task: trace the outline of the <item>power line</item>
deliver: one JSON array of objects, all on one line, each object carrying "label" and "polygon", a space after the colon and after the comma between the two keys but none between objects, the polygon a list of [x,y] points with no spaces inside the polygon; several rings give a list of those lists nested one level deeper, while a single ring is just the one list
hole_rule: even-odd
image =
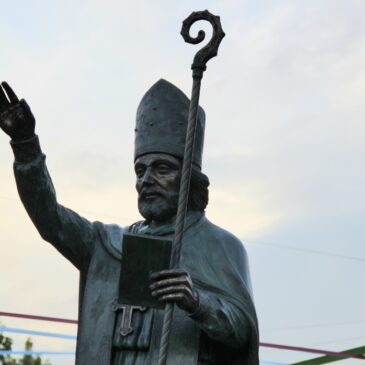
[{"label": "power line", "polygon": [[[337,352],[310,348],[269,343],[264,342],[260,342],[260,346],[270,348],[293,351],[316,353],[330,356],[334,356],[342,358],[348,358],[365,359],[365,356],[360,355],[356,355],[346,352]],[[16,328],[0,327],[0,332],[8,332],[24,334],[29,334],[41,336],[60,338],[65,339],[72,340],[76,340],[76,336],[54,333],[40,331],[36,331]],[[14,317],[29,319],[42,320],[56,322],[64,322],[69,323],[72,321],[75,325],[77,322],[76,320],[72,320],[60,318],[41,316],[37,316],[24,314],[4,312],[0,312],[0,315]]]},{"label": "power line", "polygon": [[[18,351],[0,350],[0,355],[7,356],[13,355],[14,356],[42,356],[40,355],[47,356],[52,356],[56,355],[67,356],[72,355],[70,356],[75,356],[75,352],[73,351],[22,351]],[[264,360],[260,360],[260,365],[287,365],[286,363],[276,362]]]},{"label": "power line", "polygon": [[7,356],[13,355],[17,356],[21,355],[22,356],[37,356],[44,355],[48,356],[59,355],[70,355],[74,356],[76,352],[72,351],[66,351],[62,352],[52,351],[14,351],[4,350],[0,350],[0,355]]},{"label": "power line", "polygon": [[339,352],[324,350],[310,348],[304,347],[292,346],[277,344],[267,343],[261,342],[260,345],[261,347],[265,347],[283,350],[284,350],[313,353],[342,358],[346,358],[365,359],[365,356],[361,355],[356,355],[349,352]]},{"label": "power line", "polygon": [[279,244],[273,243],[254,241],[248,240],[250,241],[244,241],[252,244],[263,245],[275,248],[285,249],[295,251],[302,252],[319,255],[343,259],[358,261],[365,262],[365,258],[359,257],[350,256],[333,253],[310,249]]},{"label": "power line", "polygon": [[[295,247],[281,244],[265,242],[252,240],[247,240],[243,239],[243,241],[249,244],[264,245],[269,247],[289,250],[294,251],[301,252],[323,256],[336,258],[349,260],[356,261],[365,262],[365,258],[361,257],[350,256],[338,254],[335,253],[316,250],[298,247]],[[110,219],[110,218],[115,219],[126,222],[133,222],[137,220],[134,218],[123,216],[118,216],[110,215],[102,213],[80,210],[77,211],[81,213],[90,214],[99,217],[104,217]],[[13,200],[18,200],[11,197],[1,196],[0,195],[0,199]]]},{"label": "power line", "polygon": [[[78,212],[86,214],[108,218],[115,219],[123,221],[133,222],[136,221],[136,218],[127,217],[123,216],[116,216],[103,213],[94,212],[92,211],[78,210]],[[11,197],[4,196],[0,196],[0,199],[8,200],[13,201],[19,201],[19,199]],[[73,210],[72,208],[69,209]]]},{"label": "power line", "polygon": [[365,336],[360,336],[356,337],[349,338],[334,340],[331,341],[319,342],[311,345],[317,346],[318,345],[323,345],[339,343],[351,341],[356,340],[361,340],[365,339]]},{"label": "power line", "polygon": [[[47,356],[52,356],[56,355],[67,356],[72,355],[70,356],[75,356],[75,352],[73,351],[65,351],[61,352],[53,351],[18,351],[0,350],[0,355],[7,356],[13,355],[14,356],[42,356],[40,355]],[[286,363],[269,361],[265,360],[260,360],[260,365],[287,365]]]},{"label": "power line", "polygon": [[25,314],[8,312],[0,312],[0,316],[12,317],[21,318],[27,319],[44,321],[59,322],[73,324],[78,324],[77,320],[66,319],[62,318],[45,316],[41,316]]},{"label": "power line", "polygon": [[18,200],[16,199],[11,197],[1,196],[0,195],[0,199],[11,200]]},{"label": "power line", "polygon": [[264,330],[266,334],[268,332],[280,331],[293,330],[308,329],[324,327],[340,326],[345,325],[356,324],[360,324],[365,322],[365,320],[360,320],[356,321],[341,322],[325,323],[321,323],[305,325],[297,325],[285,327],[275,327]]},{"label": "power line", "polygon": [[4,327],[0,327],[0,333],[4,332],[7,333],[11,333],[24,334],[38,336],[50,337],[54,338],[70,340],[76,340],[77,338],[76,336],[72,335],[63,334],[55,333],[40,331],[31,330],[18,328]]},{"label": "power line", "polygon": [[125,221],[131,222],[135,222],[136,220],[136,218],[132,218],[123,216],[116,216],[104,214],[105,213],[100,214],[96,212],[87,211],[83,210],[78,210],[79,212],[96,216],[100,216],[102,217],[115,219]]}]

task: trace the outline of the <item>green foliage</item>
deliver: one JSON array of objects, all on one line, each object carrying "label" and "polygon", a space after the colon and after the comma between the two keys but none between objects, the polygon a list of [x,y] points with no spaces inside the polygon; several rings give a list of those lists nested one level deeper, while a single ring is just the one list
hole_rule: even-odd
[{"label": "green foliage", "polygon": [[[52,365],[48,360],[43,361],[39,356],[25,355],[20,359],[15,359],[8,355],[6,356],[0,354],[0,365]],[[7,337],[0,333],[0,350],[11,351],[13,342],[11,338]],[[32,351],[33,347],[33,343],[29,337],[25,343],[25,351]]]},{"label": "green foliage", "polygon": [[[12,346],[12,340],[9,338],[0,333],[0,350],[4,351],[10,351]],[[11,363],[7,361],[8,357],[8,356],[6,357],[2,355],[0,355],[0,364],[3,365],[12,365]]]}]

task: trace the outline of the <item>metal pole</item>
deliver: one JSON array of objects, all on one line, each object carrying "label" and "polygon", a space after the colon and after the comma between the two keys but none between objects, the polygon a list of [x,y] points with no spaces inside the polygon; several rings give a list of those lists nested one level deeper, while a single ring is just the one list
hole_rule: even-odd
[{"label": "metal pole", "polygon": [[[192,38],[189,33],[192,24],[199,20],[206,20],[210,22],[213,27],[213,34],[210,42],[195,55],[193,63],[191,67],[193,71],[193,84],[189,111],[188,122],[180,187],[173,245],[173,253],[171,266],[174,268],[179,266],[184,228],[188,202],[195,135],[197,121],[200,91],[201,82],[203,73],[206,69],[206,64],[209,59],[217,55],[218,48],[221,41],[225,35],[220,24],[220,18],[206,11],[193,12],[183,23],[181,34],[187,43],[197,44],[204,40],[205,36],[205,31],[199,30],[197,37]],[[173,311],[173,303],[167,303],[165,307],[164,319],[161,339],[158,365],[165,365],[166,363]]]}]

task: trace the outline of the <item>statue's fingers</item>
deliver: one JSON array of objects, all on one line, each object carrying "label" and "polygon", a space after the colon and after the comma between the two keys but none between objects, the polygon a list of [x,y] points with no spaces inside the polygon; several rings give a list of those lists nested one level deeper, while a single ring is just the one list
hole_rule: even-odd
[{"label": "statue's fingers", "polygon": [[11,103],[11,104],[15,104],[19,102],[19,100],[17,96],[8,83],[4,81],[1,84],[4,90],[5,90],[8,97]]},{"label": "statue's fingers", "polygon": [[150,286],[149,286],[151,290],[155,290],[155,289],[167,286],[173,285],[184,284],[186,283],[186,279],[183,277],[184,278],[178,277],[174,278],[171,278],[153,282]]},{"label": "statue's fingers", "polygon": [[187,275],[187,273],[185,270],[179,269],[171,269],[167,270],[164,270],[150,274],[150,280],[153,281],[171,277],[175,277]]},{"label": "statue's fingers", "polygon": [[9,105],[9,102],[4,91],[2,87],[0,85],[0,112],[4,111]]},{"label": "statue's fingers", "polygon": [[181,302],[184,298],[184,294],[180,293],[175,293],[171,294],[167,294],[159,298],[158,297],[158,301],[167,302],[165,301],[172,302]]},{"label": "statue's fingers", "polygon": [[174,286],[171,286],[156,290],[152,291],[152,295],[155,296],[159,296],[159,297],[164,294],[181,293],[188,297],[193,297],[193,294],[191,290],[187,287],[183,285],[178,285]]}]

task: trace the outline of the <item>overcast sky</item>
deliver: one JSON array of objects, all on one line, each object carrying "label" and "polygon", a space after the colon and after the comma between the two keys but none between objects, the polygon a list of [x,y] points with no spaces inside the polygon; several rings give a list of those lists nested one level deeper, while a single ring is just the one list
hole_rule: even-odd
[{"label": "overcast sky", "polygon": [[[220,16],[226,34],[217,58],[211,60],[203,80],[201,98],[207,117],[203,170],[211,179],[211,196],[207,214],[210,219],[241,238],[249,254],[255,301],[260,323],[261,341],[337,350],[342,350],[365,345],[365,301],[364,189],[365,129],[365,2],[361,0],[299,0],[151,1],[41,1],[13,2],[0,0],[0,79],[7,80],[17,93],[28,101],[37,119],[37,131],[60,202],[90,219],[127,225],[139,219],[133,175],[133,139],[136,108],[145,91],[158,79],[165,78],[190,95],[191,81],[190,64],[198,48],[184,43],[179,33],[182,20],[193,11],[207,9]],[[78,273],[75,268],[39,237],[19,202],[12,173],[12,155],[6,135],[0,134],[0,206],[1,234],[0,311],[27,313],[72,318],[77,316]],[[18,320],[2,317],[1,322],[7,326],[72,334],[76,333],[75,326]],[[310,354],[261,349],[261,359],[288,363],[315,356]],[[36,350],[73,350],[75,344],[71,341],[33,337]],[[71,365],[73,357],[51,357],[53,365]],[[22,349],[24,336],[14,335],[16,349]],[[354,359],[343,364],[360,363]]]}]

